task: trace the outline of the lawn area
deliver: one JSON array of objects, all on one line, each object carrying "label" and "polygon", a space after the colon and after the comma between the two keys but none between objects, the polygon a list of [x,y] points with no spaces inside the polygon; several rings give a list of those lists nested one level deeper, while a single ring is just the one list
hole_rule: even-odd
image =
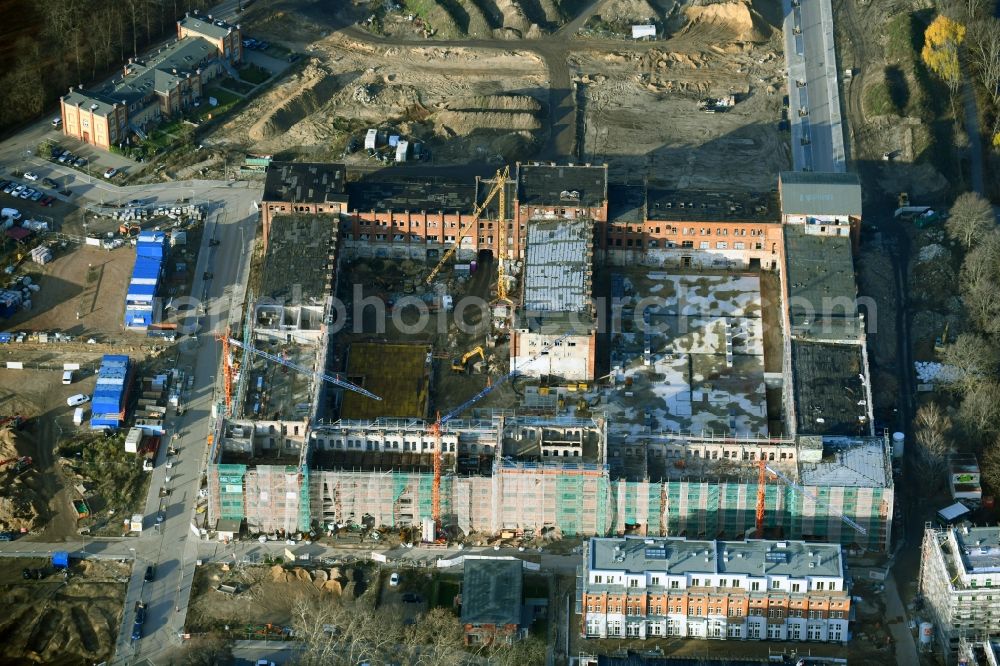
[{"label": "lawn area", "polygon": [[898,114],[898,110],[893,102],[887,83],[883,82],[878,82],[870,85],[865,89],[863,100],[866,115],[872,116],[876,116],[892,114]]},{"label": "lawn area", "polygon": [[[205,90],[203,94],[201,106],[196,109],[199,120],[206,118],[210,115],[213,117],[223,114],[236,104],[241,98],[234,93],[222,88],[216,87],[212,87]],[[214,98],[218,102],[216,106],[212,106],[209,102],[209,98]]]},{"label": "lawn area", "polygon": [[256,85],[251,83],[235,79],[230,76],[215,83],[215,87],[221,87],[239,94],[241,95],[245,95],[251,92]]},{"label": "lawn area", "polygon": [[249,65],[237,71],[242,81],[253,84],[258,85],[266,81],[271,78],[273,74],[269,71],[261,67],[254,65]]}]

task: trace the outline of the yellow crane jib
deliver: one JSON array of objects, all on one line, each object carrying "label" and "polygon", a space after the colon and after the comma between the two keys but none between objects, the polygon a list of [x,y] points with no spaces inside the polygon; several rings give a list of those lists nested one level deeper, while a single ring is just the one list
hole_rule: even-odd
[{"label": "yellow crane jib", "polygon": [[431,284],[444,265],[454,254],[460,246],[463,239],[473,230],[481,215],[492,201],[503,189],[509,176],[509,167],[505,167],[502,173],[497,170],[494,184],[484,201],[477,207],[470,221],[464,225],[455,241],[444,254],[425,280],[425,284]]}]

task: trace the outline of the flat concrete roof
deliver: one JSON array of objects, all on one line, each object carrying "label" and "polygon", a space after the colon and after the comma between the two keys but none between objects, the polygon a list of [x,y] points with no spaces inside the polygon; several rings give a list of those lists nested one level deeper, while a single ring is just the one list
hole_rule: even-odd
[{"label": "flat concrete roof", "polygon": [[671,575],[698,574],[732,574],[754,576],[814,577],[819,576],[840,577],[843,573],[842,551],[840,544],[808,543],[801,541],[783,541],[761,540],[734,541],[696,540],[679,537],[642,537],[629,536],[622,538],[591,538],[588,567],[592,570],[624,571],[628,573],[661,572]]},{"label": "flat concrete roof", "polygon": [[608,213],[609,221],[615,223],[640,223],[644,221],[646,213],[646,186],[639,184],[609,184],[608,189],[609,208]]},{"label": "flat concrete roof", "polygon": [[273,162],[267,168],[263,198],[265,202],[306,203],[347,202],[345,191],[346,168],[343,164]]},{"label": "flat concrete roof", "polygon": [[274,217],[268,240],[267,252],[259,269],[262,273],[260,298],[285,304],[294,303],[309,305],[322,305],[328,293],[334,267],[331,258],[334,254],[338,222],[336,218],[311,214],[293,214]]},{"label": "flat concrete roof", "polygon": [[755,221],[780,223],[780,216],[775,193],[771,192],[722,192],[707,190],[674,190],[650,185],[646,195],[647,218],[651,220],[678,221]]},{"label": "flat concrete roof", "polygon": [[434,178],[389,178],[376,176],[364,178],[347,184],[349,207],[352,211],[400,212],[459,213],[470,214],[474,212],[476,204],[476,186],[473,182]]},{"label": "flat concrete roof", "polygon": [[865,372],[860,345],[802,341],[793,339],[791,350],[794,394],[798,432],[802,434],[835,435],[857,435],[867,433],[871,423],[858,417],[867,416],[869,411],[863,403],[868,396],[860,377]]},{"label": "flat concrete roof", "polygon": [[786,280],[788,288],[788,308],[793,334],[799,337],[820,340],[857,340],[860,335],[860,323],[857,316],[856,300],[857,292],[850,236],[831,236],[808,233],[807,225],[784,225],[786,268]]},{"label": "flat concrete roof", "polygon": [[534,205],[551,207],[562,206],[567,208],[580,207],[597,207],[603,205],[608,195],[607,168],[603,166],[532,164],[518,164],[519,201],[521,205]]},{"label": "flat concrete roof", "polygon": [[791,172],[787,171],[779,174],[782,213],[786,215],[845,215],[860,217],[862,213],[862,196],[860,182],[856,174],[848,173]]},{"label": "flat concrete roof", "polygon": [[593,222],[587,219],[551,221],[533,221],[528,228],[527,249],[524,272],[523,309],[529,312],[589,312],[591,307],[592,273]]}]

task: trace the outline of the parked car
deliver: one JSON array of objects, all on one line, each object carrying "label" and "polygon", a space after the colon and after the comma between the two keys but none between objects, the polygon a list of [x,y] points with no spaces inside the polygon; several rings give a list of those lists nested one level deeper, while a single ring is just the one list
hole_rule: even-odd
[{"label": "parked car", "polygon": [[81,157],[74,159],[73,165],[77,167],[81,167],[81,168],[87,165],[89,161],[85,158]]},{"label": "parked car", "polygon": [[11,181],[4,180],[0,180],[0,190],[1,190],[7,186],[10,182]]},{"label": "parked car", "polygon": [[51,120],[51,124],[54,129],[59,129],[62,125],[62,121],[61,117],[56,117]]},{"label": "parked car", "polygon": [[42,181],[43,185],[48,186],[46,187],[54,188],[58,187],[58,183],[51,178],[45,177]]},{"label": "parked car", "polygon": [[400,580],[399,572],[395,572],[391,574],[389,581],[389,585],[392,587],[398,587]]},{"label": "parked car", "polygon": [[31,181],[35,181],[39,180],[39,176],[33,172],[25,172],[23,176],[25,180]]},{"label": "parked car", "polygon": [[152,566],[147,566],[144,576],[144,581],[149,582],[153,581],[155,577],[155,568]]},{"label": "parked car", "polygon": [[4,185],[2,191],[6,194],[11,194],[18,184],[12,182],[8,182],[8,183]]},{"label": "parked car", "polygon": [[17,184],[13,190],[12,190],[11,194],[16,197],[20,197],[21,193],[26,189],[26,186],[22,184]]},{"label": "parked car", "polygon": [[40,200],[43,196],[43,192],[35,190],[37,191],[33,191],[33,193],[30,198],[31,200],[36,202]]},{"label": "parked car", "polygon": [[75,407],[89,402],[90,397],[84,394],[76,394],[67,398],[67,405],[71,407]]},{"label": "parked car", "polygon": [[26,188],[19,193],[19,198],[23,199],[27,199],[33,195],[34,191],[32,188],[24,187]]},{"label": "parked car", "polygon": [[103,174],[104,178],[109,179],[113,178],[118,172],[117,168],[109,167]]},{"label": "parked car", "polygon": [[263,41],[261,41],[257,43],[257,49],[258,49],[263,51],[268,49],[270,45],[269,42]]},{"label": "parked car", "polygon": [[46,195],[38,202],[42,205],[47,207],[51,205],[54,201],[54,197]]},{"label": "parked car", "polygon": [[72,154],[67,151],[59,155],[58,160],[60,163],[65,163],[73,158]]}]

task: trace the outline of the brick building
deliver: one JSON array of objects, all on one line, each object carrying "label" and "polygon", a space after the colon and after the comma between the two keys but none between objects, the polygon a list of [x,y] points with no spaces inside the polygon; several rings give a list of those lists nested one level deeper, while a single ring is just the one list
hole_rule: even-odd
[{"label": "brick building", "polygon": [[581,617],[581,635],[590,638],[644,638],[670,636],[710,639],[846,642],[851,599],[845,585],[845,566],[840,545],[797,541],[703,541],[674,537],[628,537],[620,538],[591,538],[584,550],[579,606]]},{"label": "brick building", "polygon": [[466,645],[490,645],[496,643],[510,643],[519,638],[523,599],[523,589],[522,562],[517,560],[465,559],[462,588],[461,621]]},{"label": "brick building", "polygon": [[142,138],[163,119],[183,112],[200,102],[204,85],[243,59],[240,28],[222,21],[203,18],[196,14],[186,16],[178,22],[178,40],[142,58],[130,58],[120,78],[115,80],[110,90],[88,91],[80,87],[72,88],[60,100],[63,134],[106,150],[126,143],[133,133]]},{"label": "brick building", "polygon": [[272,224],[276,216],[299,214],[316,214],[336,216],[335,221],[346,211],[348,200],[345,190],[346,170],[343,164],[271,162],[266,172],[264,192],[261,206],[264,242],[266,249]]}]

